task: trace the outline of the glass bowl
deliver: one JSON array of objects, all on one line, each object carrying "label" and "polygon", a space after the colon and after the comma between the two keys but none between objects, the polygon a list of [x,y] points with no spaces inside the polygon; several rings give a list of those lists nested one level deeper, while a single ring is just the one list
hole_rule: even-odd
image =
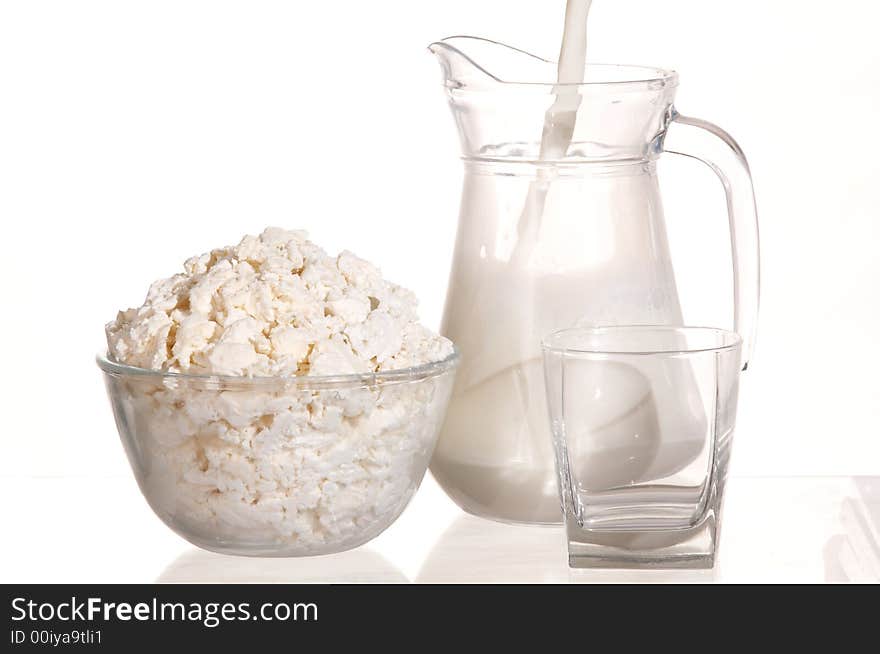
[{"label": "glass bowl", "polygon": [[199,547],[220,553],[259,556],[302,556],[328,554],[353,548],[375,538],[399,516],[423,480],[445,414],[459,357],[456,351],[443,361],[395,371],[327,377],[250,377],[203,376],[161,372],[121,365],[100,354],[96,359],[104,377],[120,437],[142,493],[157,516],[175,532]]}]

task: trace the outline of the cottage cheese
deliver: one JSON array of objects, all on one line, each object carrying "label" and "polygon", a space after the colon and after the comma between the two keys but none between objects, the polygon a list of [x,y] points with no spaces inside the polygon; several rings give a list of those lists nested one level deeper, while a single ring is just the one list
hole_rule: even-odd
[{"label": "cottage cheese", "polygon": [[186,261],[183,273],[153,283],[143,306],[122,312],[106,328],[110,353],[116,360],[138,367],[187,373],[256,376],[330,375],[398,369],[444,359],[452,353],[451,343],[417,323],[415,296],[411,292],[383,279],[378,268],[347,251],[333,258],[308,240],[304,232],[268,228],[260,236],[247,236],[235,247],[221,248]]},{"label": "cottage cheese", "polygon": [[[452,343],[418,324],[414,294],[381,278],[378,268],[346,251],[332,258],[300,233],[268,228],[259,237],[247,236],[235,247],[222,248],[186,261],[184,272],[153,284],[142,307],[122,312],[106,329],[110,357],[122,363],[162,371],[228,376],[221,379],[156,377],[113,379],[138,447],[136,472],[147,497],[162,519],[203,545],[220,542],[237,550],[315,553],[355,546],[377,534],[401,512],[424,474],[451,389],[451,374],[430,377],[414,383],[322,388],[307,384],[312,377],[393,370],[446,359],[453,354]],[[246,381],[251,377],[276,377],[275,381]]]}]

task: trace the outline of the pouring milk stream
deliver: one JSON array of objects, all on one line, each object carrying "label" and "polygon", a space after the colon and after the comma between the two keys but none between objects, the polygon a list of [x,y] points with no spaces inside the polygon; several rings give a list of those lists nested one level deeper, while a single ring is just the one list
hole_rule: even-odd
[{"label": "pouring milk stream", "polygon": [[[592,0],[567,0],[562,41],[557,70],[557,84],[554,102],[546,112],[539,154],[539,161],[552,161],[565,156],[571,142],[581,101],[578,85],[584,83],[586,63],[587,41],[587,21]],[[538,177],[530,186],[518,227],[518,237],[512,257],[515,262],[526,263],[539,228],[549,186],[555,174],[555,166],[538,168]]]}]

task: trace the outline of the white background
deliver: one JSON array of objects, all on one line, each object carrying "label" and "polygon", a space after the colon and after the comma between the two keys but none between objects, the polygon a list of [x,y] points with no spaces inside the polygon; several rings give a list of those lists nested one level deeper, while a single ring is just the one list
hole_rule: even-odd
[{"label": "white background", "polygon": [[[330,252],[346,247],[380,264],[387,276],[416,290],[426,323],[439,326],[456,224],[461,171],[457,140],[440,85],[439,72],[425,45],[456,32],[489,36],[555,58],[562,21],[563,0],[447,0],[439,2],[6,1],[0,4],[0,166],[2,399],[0,476],[129,476],[93,355],[101,346],[103,325],[118,309],[140,304],[150,281],[176,272],[184,258],[274,225],[305,229]],[[678,69],[682,80],[677,103],[682,112],[714,120],[734,134],[749,155],[759,204],[763,244],[763,297],[758,348],[744,383],[733,474],[880,474],[880,352],[876,336],[880,314],[880,128],[880,49],[875,35],[880,16],[876,3],[847,0],[831,3],[791,1],[595,0],[591,19],[589,56],[595,61],[651,64]],[[708,172],[671,162],[660,171],[668,191],[667,214],[680,267],[679,283],[695,321],[728,301],[721,188]]]}]

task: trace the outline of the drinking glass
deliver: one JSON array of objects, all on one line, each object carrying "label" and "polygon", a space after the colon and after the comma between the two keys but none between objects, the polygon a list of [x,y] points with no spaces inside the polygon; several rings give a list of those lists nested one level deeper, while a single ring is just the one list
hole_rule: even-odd
[{"label": "drinking glass", "polygon": [[735,422],[743,339],[736,333],[714,328],[662,326],[615,326],[611,327],[578,327],[554,333],[543,340],[545,381],[561,504],[568,540],[570,567],[659,567],[712,568],[718,543],[720,512]]}]

